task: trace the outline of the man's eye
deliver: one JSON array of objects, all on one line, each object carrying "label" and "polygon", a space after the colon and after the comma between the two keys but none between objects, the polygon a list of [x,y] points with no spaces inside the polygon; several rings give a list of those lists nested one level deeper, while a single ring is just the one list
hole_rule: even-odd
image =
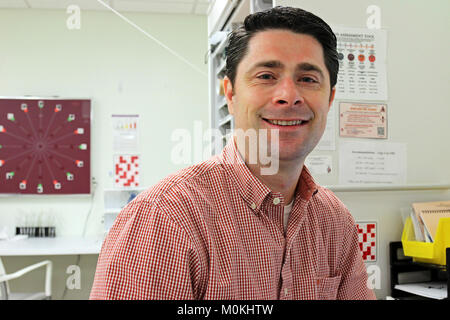
[{"label": "man's eye", "polygon": [[300,80],[300,82],[315,83],[319,82],[314,79],[315,78],[308,77],[301,77]]},{"label": "man's eye", "polygon": [[270,80],[275,78],[270,74],[260,74],[262,75],[258,75],[257,78],[259,79],[266,80]]}]

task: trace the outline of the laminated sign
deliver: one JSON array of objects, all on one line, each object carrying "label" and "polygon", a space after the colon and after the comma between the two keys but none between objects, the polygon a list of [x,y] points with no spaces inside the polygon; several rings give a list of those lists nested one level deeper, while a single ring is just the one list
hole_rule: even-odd
[{"label": "laminated sign", "polygon": [[140,170],[139,165],[139,155],[114,155],[114,186],[120,188],[135,187],[139,187],[139,174]]},{"label": "laminated sign", "polygon": [[376,222],[357,222],[358,235],[359,241],[359,246],[364,262],[376,262],[376,242],[377,244],[376,237],[377,233]]}]

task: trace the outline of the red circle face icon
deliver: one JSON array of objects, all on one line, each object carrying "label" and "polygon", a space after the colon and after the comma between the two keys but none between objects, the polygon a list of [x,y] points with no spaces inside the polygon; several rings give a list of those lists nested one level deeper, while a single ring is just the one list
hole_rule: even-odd
[{"label": "red circle face icon", "polygon": [[374,55],[370,55],[369,57],[369,61],[372,62],[374,62],[376,60]]},{"label": "red circle face icon", "polygon": [[365,56],[362,54],[361,53],[358,57],[358,59],[361,63],[362,62],[365,60]]}]

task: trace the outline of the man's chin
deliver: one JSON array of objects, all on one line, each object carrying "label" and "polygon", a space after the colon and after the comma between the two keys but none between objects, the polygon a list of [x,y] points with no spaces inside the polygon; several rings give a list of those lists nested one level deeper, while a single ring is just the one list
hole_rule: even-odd
[{"label": "man's chin", "polygon": [[282,145],[280,145],[278,158],[280,162],[298,162],[302,163],[311,151],[310,148],[307,148],[304,146],[300,148],[293,148],[285,147]]}]

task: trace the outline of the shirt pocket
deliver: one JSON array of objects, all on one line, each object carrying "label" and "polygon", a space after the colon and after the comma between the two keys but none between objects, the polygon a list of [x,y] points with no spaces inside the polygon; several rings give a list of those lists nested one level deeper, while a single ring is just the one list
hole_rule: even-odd
[{"label": "shirt pocket", "polygon": [[337,296],[338,291],[341,279],[341,275],[333,277],[328,277],[316,278],[317,299],[320,300],[335,300]]}]

